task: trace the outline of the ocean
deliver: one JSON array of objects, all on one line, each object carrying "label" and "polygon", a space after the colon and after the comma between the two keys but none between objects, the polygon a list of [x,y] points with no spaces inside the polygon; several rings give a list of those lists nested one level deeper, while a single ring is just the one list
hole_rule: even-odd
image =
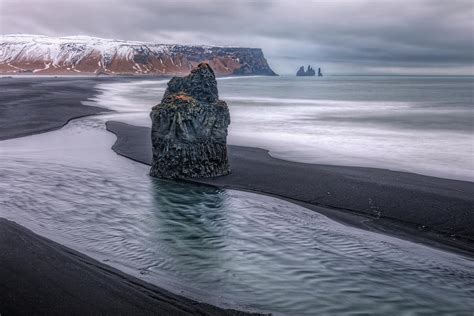
[{"label": "ocean", "polygon": [[[474,263],[470,258],[397,238],[340,224],[320,214],[283,200],[257,194],[150,178],[148,167],[115,154],[111,149],[117,137],[105,130],[105,121],[113,120],[148,126],[150,107],[158,103],[166,87],[166,79],[100,83],[100,95],[87,102],[112,109],[116,112],[73,120],[60,130],[2,141],[0,161],[0,216],[16,221],[38,233],[142,279],[179,294],[225,307],[271,312],[277,315],[326,315],[345,314],[412,315],[470,315],[474,307]],[[229,143],[267,148],[273,156],[285,159],[317,163],[379,167],[472,181],[472,78],[351,77],[298,78],[271,77],[220,78],[218,82],[221,98],[227,101],[231,112]]]},{"label": "ocean", "polygon": [[[257,77],[223,78],[218,80],[220,98],[228,102],[232,120],[229,130],[229,144],[266,148],[272,156],[283,159],[310,163],[380,168],[416,173],[438,177],[474,181],[474,77],[343,76],[325,77],[306,77],[280,76],[276,77]],[[141,115],[137,112],[148,113],[153,105],[159,103],[166,86],[167,80],[147,80],[122,83],[107,83],[100,85],[103,93],[93,102],[111,109],[137,113],[131,123],[147,126],[151,123],[147,115]]]}]

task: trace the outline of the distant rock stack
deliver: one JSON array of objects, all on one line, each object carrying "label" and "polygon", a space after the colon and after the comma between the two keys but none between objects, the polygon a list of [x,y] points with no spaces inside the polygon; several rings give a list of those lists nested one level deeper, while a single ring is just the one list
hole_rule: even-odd
[{"label": "distant rock stack", "polygon": [[161,103],[153,107],[150,115],[152,120],[152,132],[153,160],[150,175],[162,178],[194,178],[222,176],[230,173],[230,167],[228,162],[226,141],[227,133],[227,128],[230,123],[229,111],[225,101],[219,100],[218,95],[217,84],[213,70],[207,63],[200,63],[187,77],[174,77],[169,82]]},{"label": "distant rock stack", "polygon": [[306,71],[305,72],[304,66],[301,66],[298,71],[297,70],[296,76],[315,76],[316,74],[315,70],[310,66],[312,65],[308,65],[308,67]]},{"label": "distant rock stack", "polygon": [[304,66],[301,66],[298,71],[297,70],[296,76],[306,76],[306,72],[305,71]]},{"label": "distant rock stack", "polygon": [[321,71],[321,68],[318,68],[318,77],[323,77],[323,75]]}]

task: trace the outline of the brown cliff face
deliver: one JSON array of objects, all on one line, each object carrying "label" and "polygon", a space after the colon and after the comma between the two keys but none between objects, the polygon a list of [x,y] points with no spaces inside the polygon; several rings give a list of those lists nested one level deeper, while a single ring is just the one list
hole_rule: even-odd
[{"label": "brown cliff face", "polygon": [[256,48],[193,46],[157,44],[138,42],[131,42],[85,37],[73,37],[53,38],[41,36],[12,35],[0,36],[0,74],[23,74],[27,73],[45,75],[103,74],[114,75],[186,75],[201,62],[206,62],[212,67],[217,75],[276,75],[269,66],[261,50]]}]

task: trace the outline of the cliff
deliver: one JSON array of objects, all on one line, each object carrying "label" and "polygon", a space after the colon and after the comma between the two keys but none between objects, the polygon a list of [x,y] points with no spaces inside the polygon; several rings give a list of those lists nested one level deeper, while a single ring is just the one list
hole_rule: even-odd
[{"label": "cliff", "polygon": [[0,74],[23,74],[28,73],[46,75],[100,74],[119,75],[186,75],[201,62],[206,62],[212,67],[217,75],[276,75],[269,66],[260,48],[197,46],[175,45],[105,39],[81,36],[63,37],[58,38],[34,35],[6,35],[0,37]]}]

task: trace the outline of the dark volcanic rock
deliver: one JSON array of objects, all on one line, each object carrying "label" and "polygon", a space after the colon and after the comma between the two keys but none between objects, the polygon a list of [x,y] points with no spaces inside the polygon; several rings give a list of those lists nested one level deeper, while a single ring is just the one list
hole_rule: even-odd
[{"label": "dark volcanic rock", "polygon": [[163,178],[190,178],[213,177],[229,174],[230,170],[228,161],[226,144],[227,128],[230,123],[230,116],[226,102],[219,100],[218,95],[217,84],[213,70],[207,63],[200,63],[187,77],[174,77],[169,82],[161,103],[153,107],[151,112],[152,130],[153,160],[150,175]]},{"label": "dark volcanic rock", "polygon": [[306,72],[306,76],[315,76],[315,71],[309,64]]},{"label": "dark volcanic rock", "polygon": [[296,75],[299,76],[305,76],[306,74],[304,68],[304,66],[301,66],[297,72]]},{"label": "dark volcanic rock", "polygon": [[308,66],[308,67],[306,71],[305,72],[304,66],[301,66],[298,71],[297,70],[296,76],[315,76],[316,74],[315,70],[309,65]]}]

